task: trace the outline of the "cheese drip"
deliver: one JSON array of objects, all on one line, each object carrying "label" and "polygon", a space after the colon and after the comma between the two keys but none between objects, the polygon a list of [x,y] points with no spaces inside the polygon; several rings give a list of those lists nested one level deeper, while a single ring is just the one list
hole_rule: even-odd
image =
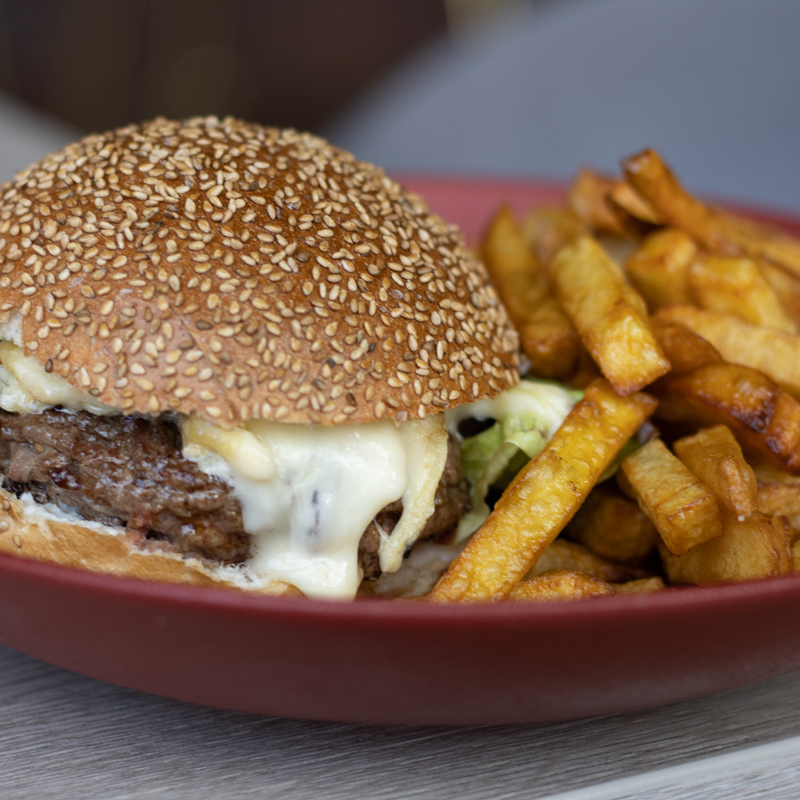
[{"label": "cheese drip", "polygon": [[406,549],[416,538],[434,510],[435,493],[447,459],[447,432],[442,414],[427,419],[399,424],[392,421],[334,427],[255,421],[229,431],[191,416],[182,423],[185,456],[196,461],[202,470],[226,480],[242,507],[244,530],[254,537],[254,552],[249,565],[257,575],[291,583],[310,596],[337,599],[353,599],[361,579],[357,556],[360,539],[373,518],[387,504],[402,498],[403,513],[393,532],[381,536],[380,559],[383,571],[396,571],[400,566]]},{"label": "cheese drip", "polygon": [[33,357],[25,356],[22,348],[8,341],[0,341],[0,408],[13,413],[36,413],[51,407],[58,406],[75,411],[86,411],[99,415],[120,413],[119,409],[100,403],[89,394],[73,387],[68,381],[59,375],[50,373]]}]

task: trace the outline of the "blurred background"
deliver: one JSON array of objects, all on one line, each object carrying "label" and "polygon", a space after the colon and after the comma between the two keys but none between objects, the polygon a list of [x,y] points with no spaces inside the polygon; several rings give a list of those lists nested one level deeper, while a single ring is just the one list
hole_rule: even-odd
[{"label": "blurred background", "polygon": [[102,130],[159,114],[176,117],[215,112],[318,130],[343,106],[405,56],[448,29],[447,5],[441,0],[335,0],[266,0],[1,0],[0,5],[0,88],[82,130]]},{"label": "blurred background", "polygon": [[[483,22],[514,4],[512,0],[217,0],[0,0],[0,88],[82,131],[103,130],[159,114],[175,117],[209,113],[230,114],[283,126],[320,130],[339,112],[382,76],[429,42]],[[544,6],[549,0],[530,1],[531,5]]]},{"label": "blurred background", "polygon": [[395,172],[452,173],[565,179],[584,163],[612,170],[622,156],[646,146],[657,146],[692,188],[731,198],[800,210],[797,175],[800,171],[800,2],[796,0],[0,0],[0,175],[5,176],[82,133],[110,128],[157,115],[231,114],[265,123],[311,130]]}]

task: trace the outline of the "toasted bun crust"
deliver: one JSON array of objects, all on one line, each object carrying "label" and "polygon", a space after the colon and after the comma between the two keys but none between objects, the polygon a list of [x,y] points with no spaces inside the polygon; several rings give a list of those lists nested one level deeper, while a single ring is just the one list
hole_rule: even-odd
[{"label": "toasted bun crust", "polygon": [[86,138],[37,163],[0,188],[0,322],[43,366],[124,413],[195,412],[225,426],[256,418],[329,424],[421,417],[501,391],[517,382],[517,337],[480,264],[465,247],[460,234],[377,169],[311,135],[268,128],[231,119],[199,118],[178,123],[161,119]]},{"label": "toasted bun crust", "polygon": [[257,580],[242,570],[231,567],[217,567],[197,559],[183,558],[177,554],[154,550],[143,551],[136,548],[121,529],[69,517],[56,509],[37,505],[32,499],[20,501],[0,488],[0,552],[40,561],[102,573],[153,581],[236,590],[248,590],[264,594],[298,596],[302,594],[294,587],[278,581]]}]

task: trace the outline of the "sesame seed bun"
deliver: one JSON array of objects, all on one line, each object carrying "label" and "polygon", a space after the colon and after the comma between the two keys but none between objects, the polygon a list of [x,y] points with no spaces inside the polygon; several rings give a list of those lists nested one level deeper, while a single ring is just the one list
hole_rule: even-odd
[{"label": "sesame seed bun", "polygon": [[517,382],[517,338],[481,264],[467,250],[459,233],[379,170],[313,136],[229,119],[198,118],[178,123],[161,119],[86,138],[32,166],[0,189],[0,322],[43,366],[99,400],[126,413],[195,412],[218,424],[231,425],[256,418],[327,424],[417,418],[498,393]]}]

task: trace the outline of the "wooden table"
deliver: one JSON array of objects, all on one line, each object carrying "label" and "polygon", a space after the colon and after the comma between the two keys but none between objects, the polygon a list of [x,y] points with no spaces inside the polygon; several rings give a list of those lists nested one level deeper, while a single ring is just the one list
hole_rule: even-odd
[{"label": "wooden table", "polygon": [[435,728],[341,724],[258,717],[188,705],[112,686],[62,670],[6,648],[0,648],[0,796],[5,800],[57,798],[63,800],[150,798],[193,799],[279,798],[283,800],[436,798],[465,800],[557,797],[561,800],[661,799],[688,800],[695,798],[781,800],[797,796],[800,777],[800,673],[722,695],[647,711],[557,724],[504,727]]}]

